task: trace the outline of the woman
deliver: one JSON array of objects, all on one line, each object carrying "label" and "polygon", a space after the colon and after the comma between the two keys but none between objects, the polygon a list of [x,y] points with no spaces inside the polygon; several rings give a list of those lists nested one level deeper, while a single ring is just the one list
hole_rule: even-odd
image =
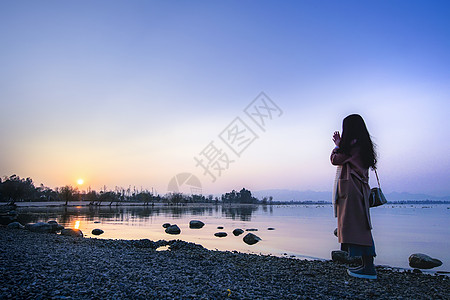
[{"label": "woman", "polygon": [[375,169],[377,160],[373,144],[363,119],[360,115],[355,114],[347,116],[343,121],[342,138],[338,131],[334,132],[333,140],[336,146],[333,150],[331,156],[331,163],[338,166],[338,171],[336,201],[336,215],[338,219],[338,224],[337,229],[339,242],[343,250],[347,250],[350,257],[358,256],[362,256],[362,266],[352,269],[348,269],[349,275],[360,278],[373,279],[377,278],[373,260],[376,255],[371,230],[372,229],[369,210],[369,202],[370,188],[368,182],[369,179],[368,174],[369,168]]}]

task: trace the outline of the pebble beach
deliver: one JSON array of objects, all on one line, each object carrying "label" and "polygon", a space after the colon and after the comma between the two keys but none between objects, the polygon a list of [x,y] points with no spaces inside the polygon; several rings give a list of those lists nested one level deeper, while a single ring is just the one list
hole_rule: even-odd
[{"label": "pebble beach", "polygon": [[347,275],[345,265],[329,261],[315,261],[240,253],[207,250],[200,245],[177,240],[165,241],[135,240],[111,240],[62,236],[58,234],[39,233],[18,229],[9,229],[2,227],[0,231],[0,299],[450,299],[450,281],[448,276],[401,272],[384,267],[377,267],[378,280],[368,280],[353,278]]}]

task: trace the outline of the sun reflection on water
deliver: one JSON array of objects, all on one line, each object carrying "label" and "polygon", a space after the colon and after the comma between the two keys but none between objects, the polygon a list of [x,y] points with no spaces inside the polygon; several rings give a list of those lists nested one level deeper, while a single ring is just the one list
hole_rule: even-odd
[{"label": "sun reflection on water", "polygon": [[79,219],[77,222],[76,220],[74,227],[75,229],[79,229],[80,223]]}]

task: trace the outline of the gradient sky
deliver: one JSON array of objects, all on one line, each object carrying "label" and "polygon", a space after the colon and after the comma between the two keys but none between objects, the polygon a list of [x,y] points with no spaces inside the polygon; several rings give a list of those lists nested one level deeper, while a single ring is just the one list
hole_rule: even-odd
[{"label": "gradient sky", "polygon": [[[171,178],[181,172],[192,173],[200,179],[205,194],[220,193],[245,187],[251,190],[278,189],[329,191],[332,187],[335,169],[329,162],[333,131],[341,129],[342,119],[352,112],[363,116],[379,150],[379,174],[384,192],[426,193],[437,196],[450,195],[450,120],[450,2],[444,1],[108,1],[0,1],[0,138],[1,142],[0,175],[18,175],[52,187],[75,183],[79,177],[94,189],[132,186],[155,189],[163,195]],[[236,117],[240,117],[259,137],[237,158],[218,136]],[[211,141],[235,161],[213,182],[193,160]],[[282,110],[283,114],[267,123],[267,130],[263,132],[245,115],[244,109],[263,90]]]}]

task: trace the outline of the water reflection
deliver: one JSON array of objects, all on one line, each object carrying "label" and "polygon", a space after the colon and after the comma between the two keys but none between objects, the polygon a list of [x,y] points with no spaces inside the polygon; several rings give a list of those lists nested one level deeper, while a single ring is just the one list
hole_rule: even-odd
[{"label": "water reflection", "polygon": [[[258,210],[258,206],[256,205],[241,205],[239,206],[223,206],[222,209],[222,216],[223,216],[229,219],[236,220],[238,219],[242,221],[251,221],[252,214],[256,212]],[[267,209],[266,207],[265,211],[263,207],[263,209],[266,213]]]},{"label": "water reflection", "polygon": [[[72,224],[78,219],[82,218],[87,221],[102,221],[109,220],[119,222],[129,221],[133,219],[144,222],[149,219],[162,216],[172,219],[180,219],[186,216],[221,216],[232,220],[251,221],[253,214],[258,211],[259,206],[255,205],[229,205],[225,206],[215,205],[208,205],[206,206],[88,206],[66,207],[30,207],[18,208],[19,212],[19,222],[26,223],[46,222],[49,220],[56,220],[62,224]],[[263,213],[273,213],[273,207],[262,206]]]}]

